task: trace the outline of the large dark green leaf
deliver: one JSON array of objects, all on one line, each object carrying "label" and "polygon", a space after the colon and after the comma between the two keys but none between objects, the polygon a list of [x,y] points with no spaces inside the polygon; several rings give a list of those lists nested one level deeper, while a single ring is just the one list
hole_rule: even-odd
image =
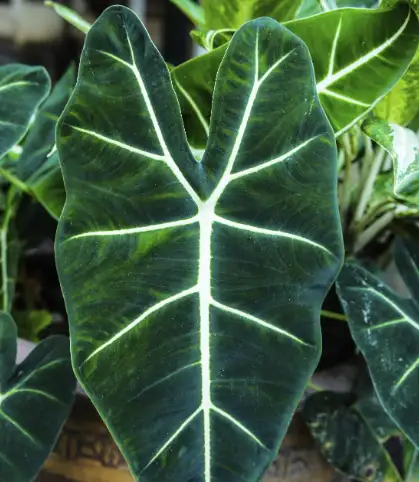
[{"label": "large dark green leaf", "polygon": [[[340,9],[311,17],[288,22],[285,26],[303,40],[309,48],[316,74],[318,92],[322,104],[337,135],[341,134],[366,114],[395,84],[407,69],[416,51],[419,37],[418,19],[406,4],[400,4],[390,11],[359,9]],[[172,72],[185,117],[185,125],[191,142],[198,147],[204,146],[206,141],[205,131],[202,118],[207,125],[211,109],[212,92],[218,67],[226,48],[225,45],[178,66]]]},{"label": "large dark green leaf", "polygon": [[164,482],[258,480],[276,452],[293,412],[318,361],[320,349],[319,315],[322,302],[341,262],[341,240],[336,201],[336,155],[333,135],[317,99],[309,54],[302,42],[272,19],[249,22],[234,35],[218,72],[207,149],[200,163],[195,160],[187,144],[179,107],[165,64],[138,18],[125,7],[111,7],[99,18],[87,35],[77,86],[59,123],[57,142],[68,197],[59,226],[56,248],[58,268],[70,319],[74,370],[107,423],[137,480]]},{"label": "large dark green leaf", "polygon": [[419,447],[419,414],[417,408],[417,401],[419,390],[419,325],[418,288],[419,284],[417,247],[410,244],[405,245],[398,243],[396,261],[405,282],[409,288],[414,299],[405,299],[398,295],[369,272],[354,264],[347,264],[342,270],[337,283],[339,296],[349,320],[349,324],[353,338],[365,357],[378,396],[386,411],[413,442]]},{"label": "large dark green leaf", "polygon": [[19,142],[26,132],[31,119],[39,105],[46,96],[50,87],[50,81],[47,73],[44,68],[38,67],[32,67],[16,64],[12,64],[0,67],[0,159],[15,144]]},{"label": "large dark green leaf", "polygon": [[354,479],[363,482],[401,482],[401,478],[390,457],[372,428],[358,410],[353,400],[353,396],[349,394],[342,394],[331,392],[322,392],[313,394],[305,403],[303,409],[303,415],[324,456],[335,468]]},{"label": "large dark green leaf", "polygon": [[9,314],[1,312],[0,317],[0,476],[2,481],[27,482],[33,479],[42,466],[53,447],[62,426],[69,412],[74,396],[76,385],[71,366],[68,340],[64,337],[52,337],[40,343],[20,365],[15,366],[15,360],[17,340],[15,324]]}]

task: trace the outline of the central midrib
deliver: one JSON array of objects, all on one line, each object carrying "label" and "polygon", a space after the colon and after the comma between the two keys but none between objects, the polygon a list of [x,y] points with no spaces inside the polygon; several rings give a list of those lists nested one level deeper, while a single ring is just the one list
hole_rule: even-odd
[{"label": "central midrib", "polygon": [[210,200],[201,205],[199,215],[200,236],[199,247],[199,259],[198,282],[200,321],[200,339],[201,361],[202,389],[202,406],[204,421],[204,450],[205,482],[210,482],[211,478],[210,464],[211,460],[210,418],[211,400],[210,341],[210,314],[211,292],[211,242],[212,228],[214,213],[214,205]]}]

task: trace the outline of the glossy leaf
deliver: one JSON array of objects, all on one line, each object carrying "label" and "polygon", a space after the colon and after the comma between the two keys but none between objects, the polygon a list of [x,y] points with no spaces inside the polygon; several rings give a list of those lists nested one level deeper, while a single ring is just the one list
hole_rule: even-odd
[{"label": "glossy leaf", "polygon": [[70,96],[75,84],[75,71],[74,66],[71,66],[57,83],[51,93],[39,110],[32,126],[25,140],[22,153],[17,164],[17,175],[23,182],[28,182],[37,170],[40,169],[53,149],[55,142],[55,130],[56,124]]},{"label": "glossy leaf", "polygon": [[61,170],[59,163],[58,153],[55,153],[49,157],[43,165],[30,179],[30,188],[37,201],[41,203],[51,216],[58,219],[62,211],[66,196]]},{"label": "glossy leaf", "polygon": [[353,402],[353,396],[349,394],[340,394],[327,391],[313,394],[305,403],[303,409],[303,415],[311,432],[328,462],[341,472],[359,481],[366,482],[401,482],[401,478],[388,453],[374,432],[359,412]]},{"label": "glossy leaf", "polygon": [[169,0],[174,4],[185,14],[194,25],[199,26],[205,26],[205,18],[204,9],[193,0]]},{"label": "glossy leaf", "polygon": [[[390,11],[360,9],[341,9],[286,23],[286,27],[302,39],[309,48],[316,74],[319,97],[337,136],[342,133],[359,120],[381,100],[404,74],[416,52],[419,36],[419,25],[417,17],[411,11],[406,4],[400,4]],[[218,67],[227,46],[223,46],[178,66],[172,72],[184,114],[186,127],[190,141],[196,147],[204,147],[206,142],[205,131],[202,127],[203,119],[207,125],[211,109],[212,92]]]},{"label": "glossy leaf", "polygon": [[195,160],[187,144],[179,107],[166,66],[138,18],[125,7],[111,7],[99,18],[87,35],[76,89],[60,121],[57,142],[67,193],[56,242],[57,263],[71,325],[73,362],[76,373],[116,439],[136,479],[160,482],[258,480],[274,456],[311,373],[317,364],[320,348],[319,316],[322,302],[340,265],[341,240],[336,201],[336,155],[333,134],[317,100],[309,54],[302,42],[272,19],[262,19],[245,24],[234,36],[218,71],[207,149],[199,163]]},{"label": "glossy leaf", "polygon": [[390,124],[383,120],[373,117],[365,120],[362,126],[363,131],[379,145],[385,149],[392,157],[394,169],[394,194],[398,197],[407,197],[415,195],[419,192],[419,139],[417,135],[409,129],[394,124]]},{"label": "glossy leaf", "polygon": [[282,22],[293,19],[300,6],[302,0],[201,0],[201,4],[205,13],[205,27],[208,29],[218,29],[231,28],[236,29],[249,20],[261,17],[268,16]]},{"label": "glossy leaf", "polygon": [[374,8],[378,6],[381,0],[303,0],[302,4],[297,14],[298,18],[301,18],[340,8],[345,8],[349,7],[356,8]]},{"label": "glossy leaf", "polygon": [[30,67],[18,64],[10,64],[5,66],[0,66],[0,158],[6,154],[12,147],[20,141],[26,132],[32,117],[36,111],[39,105],[48,93],[50,86],[50,81],[47,73],[43,67]]},{"label": "glossy leaf", "polygon": [[52,449],[62,426],[69,412],[74,396],[76,385],[71,366],[68,340],[64,337],[51,337],[40,343],[20,365],[15,366],[15,360],[17,340],[15,324],[9,314],[0,312],[0,432],[0,473],[3,481],[27,482],[33,479],[41,468]]},{"label": "glossy leaf", "polygon": [[419,390],[419,309],[414,286],[418,279],[416,262],[418,258],[412,252],[412,247],[399,244],[397,250],[396,261],[403,278],[411,290],[414,300],[402,298],[365,269],[353,264],[346,265],[342,270],[337,283],[340,300],[349,319],[349,324],[353,338],[366,359],[376,392],[383,406],[389,415],[415,444],[419,447],[419,417],[417,409],[417,394]]},{"label": "glossy leaf", "polygon": [[62,4],[47,0],[43,3],[48,7],[52,7],[59,16],[61,17],[80,31],[86,34],[92,25],[83,18],[83,17],[73,10]]},{"label": "glossy leaf", "polygon": [[403,126],[407,125],[419,114],[419,52],[417,52],[408,69],[404,75],[384,98],[379,102],[374,110],[375,114],[379,117],[390,122]]}]

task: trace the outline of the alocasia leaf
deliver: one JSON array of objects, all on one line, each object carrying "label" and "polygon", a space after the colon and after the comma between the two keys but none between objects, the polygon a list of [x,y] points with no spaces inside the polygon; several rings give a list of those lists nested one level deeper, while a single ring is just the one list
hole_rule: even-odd
[{"label": "alocasia leaf", "polygon": [[417,247],[410,243],[407,245],[400,242],[397,246],[396,261],[402,276],[412,295],[412,299],[403,298],[394,292],[377,278],[360,266],[353,264],[344,265],[337,282],[338,294],[349,320],[349,324],[353,338],[366,359],[376,392],[383,406],[387,412],[414,444],[419,447],[419,418],[416,393],[419,389],[419,323],[418,288],[419,284]]},{"label": "alocasia leaf", "polygon": [[298,18],[301,18],[340,8],[352,7],[353,8],[374,8],[378,6],[381,0],[303,0],[302,4],[297,14]]},{"label": "alocasia leaf", "polygon": [[[417,17],[406,4],[399,4],[393,10],[341,9],[285,23],[286,27],[301,38],[309,48],[315,70],[320,100],[337,135],[342,133],[359,120],[393,87],[407,69],[417,49],[419,37],[419,25]],[[205,146],[206,140],[205,131],[202,127],[202,117],[208,125],[211,106],[211,95],[218,67],[226,48],[226,44],[214,50],[178,66],[172,71],[186,120],[185,125],[191,142],[197,147]]]},{"label": "alocasia leaf", "polygon": [[74,65],[70,67],[63,76],[57,83],[49,96],[39,110],[24,143],[22,152],[16,167],[16,174],[23,182],[27,182],[46,161],[55,144],[55,129],[57,121],[65,106],[70,96],[75,84],[75,72]]},{"label": "alocasia leaf", "polygon": [[394,195],[398,197],[410,199],[409,197],[417,195],[419,191],[419,139],[416,133],[411,130],[375,117],[372,117],[365,120],[362,125],[362,130],[379,145],[385,149],[392,156],[394,171]]},{"label": "alocasia leaf", "polygon": [[16,366],[15,361],[17,341],[17,331],[15,323],[8,313],[0,312],[0,467],[1,481],[27,482],[33,479],[41,468],[52,449],[73,402],[76,386],[75,378],[72,372],[68,340],[64,337],[57,336],[49,338],[40,343],[20,365]]},{"label": "alocasia leaf", "polygon": [[351,394],[344,394],[325,391],[313,394],[305,403],[303,409],[303,415],[311,432],[328,462],[341,472],[359,481],[366,482],[401,482],[402,480],[389,455],[375,433],[358,410]]},{"label": "alocasia leaf", "polygon": [[201,4],[204,11],[205,21],[205,28],[210,29],[238,28],[244,23],[248,21],[259,17],[268,16],[282,22],[293,19],[300,6],[302,0],[201,0]]},{"label": "alocasia leaf", "polygon": [[22,153],[14,168],[16,177],[22,181],[41,204],[49,211],[52,216],[58,219],[65,200],[65,192],[58,157],[54,152],[56,123],[68,100],[75,84],[75,70],[72,65],[55,86],[51,94],[41,107],[28,134],[24,144]]},{"label": "alocasia leaf", "polygon": [[19,142],[26,132],[32,117],[40,104],[49,92],[50,84],[49,76],[43,67],[31,67],[18,64],[10,64],[5,66],[0,66],[0,158],[6,154],[13,146]]},{"label": "alocasia leaf", "polygon": [[333,134],[317,99],[309,53],[301,41],[271,18],[248,22],[232,38],[217,75],[207,149],[200,162],[195,160],[187,143],[179,107],[166,66],[137,16],[125,7],[115,6],[105,11],[87,34],[77,86],[58,124],[57,145],[68,195],[57,233],[56,250],[58,268],[70,320],[74,370],[112,432],[136,479],[160,482],[258,480],[274,456],[311,373],[317,365],[320,349],[319,319],[321,304],[341,263],[341,238],[336,199],[336,154]]}]

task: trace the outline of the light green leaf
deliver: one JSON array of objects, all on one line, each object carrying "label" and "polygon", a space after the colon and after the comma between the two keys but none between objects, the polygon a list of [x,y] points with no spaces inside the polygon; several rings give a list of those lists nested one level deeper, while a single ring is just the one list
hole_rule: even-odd
[{"label": "light green leaf", "polygon": [[55,153],[50,156],[40,169],[31,177],[30,184],[31,191],[37,200],[37,201],[41,203],[51,216],[58,220],[63,208],[66,196],[61,170],[59,163],[58,153]]},{"label": "light green leaf", "polygon": [[38,342],[40,341],[39,336],[44,329],[51,325],[53,319],[51,313],[45,310],[34,310],[32,309],[23,311],[17,310],[12,313],[18,327],[19,337],[29,341]]},{"label": "light green leaf", "polygon": [[[419,308],[415,301],[400,297],[365,269],[353,264],[347,264],[341,271],[337,284],[339,297],[349,321],[350,330],[355,341],[366,360],[376,392],[384,409],[416,446],[419,446],[419,415],[417,409],[417,398],[415,394],[419,392]],[[413,275],[401,269],[412,263],[412,269],[418,269],[414,259],[403,245],[399,244],[396,259],[401,274],[406,282],[410,284]]]},{"label": "light green leaf", "polygon": [[403,76],[392,89],[377,105],[374,112],[377,116],[388,121],[402,126],[406,126],[416,117],[419,112],[419,50],[415,56],[406,72]]},{"label": "light green leaf", "polygon": [[419,139],[417,135],[409,129],[394,124],[390,124],[383,120],[375,117],[372,117],[365,120],[362,126],[363,131],[379,145],[385,149],[392,156],[394,171],[394,192],[395,196],[403,198],[408,198],[412,195],[417,195],[419,188]]},{"label": "light green leaf", "polygon": [[205,28],[215,30],[229,28],[236,29],[249,20],[261,17],[268,16],[282,22],[293,19],[300,6],[302,0],[201,0],[201,4],[205,13]]},{"label": "light green leaf", "polygon": [[198,163],[187,145],[179,107],[166,66],[138,18],[129,9],[117,6],[105,11],[87,34],[76,89],[58,125],[57,142],[68,197],[59,225],[56,244],[57,263],[71,325],[73,361],[76,373],[113,434],[136,479],[161,482],[258,480],[272,459],[318,359],[320,348],[319,309],[341,262],[341,238],[336,199],[336,150],[331,129],[317,100],[309,55],[303,43],[271,18],[246,23],[232,38],[217,75],[207,149]]},{"label": "light green leaf", "polygon": [[407,482],[418,482],[419,478],[419,449],[417,449],[411,444],[407,441],[405,441],[404,448],[404,459],[405,473],[406,475],[404,481]]},{"label": "light green leaf", "polygon": [[52,7],[58,15],[83,33],[87,33],[91,26],[92,25],[83,18],[83,17],[73,10],[62,4],[47,0],[43,3],[48,7]]},{"label": "light green leaf", "polygon": [[71,366],[68,340],[64,337],[52,337],[40,343],[20,365],[15,366],[15,359],[11,356],[16,354],[16,327],[9,314],[1,311],[0,316],[0,395],[0,473],[3,481],[27,482],[33,479],[41,468],[52,449],[73,402],[76,385]]},{"label": "light green leaf", "polygon": [[43,67],[30,67],[18,64],[10,64],[5,66],[0,66],[0,158],[6,154],[10,149],[22,139],[28,128],[29,124],[39,105],[49,92],[50,84],[49,76]]},{"label": "light green leaf", "polygon": [[298,18],[301,18],[340,8],[352,7],[353,8],[373,8],[377,7],[381,0],[303,0],[302,4],[297,14]]},{"label": "light green leaf", "polygon": [[169,0],[174,4],[185,14],[194,25],[205,27],[205,18],[204,9],[199,5],[192,0]]},{"label": "light green leaf", "polygon": [[[287,23],[286,27],[301,38],[309,48],[316,74],[318,92],[323,106],[337,136],[341,134],[364,116],[387,94],[405,72],[416,51],[419,37],[419,26],[417,18],[405,4],[400,4],[390,11],[359,9],[341,9]],[[197,147],[205,147],[206,140],[205,131],[202,127],[203,119],[207,125],[211,109],[212,92],[218,67],[227,46],[223,46],[178,66],[172,72],[184,114],[186,127],[191,143]]]},{"label": "light green leaf", "polygon": [[401,478],[384,447],[375,433],[357,409],[353,395],[330,392],[325,391],[313,394],[305,403],[303,409],[303,416],[322,453],[331,465],[341,472],[359,481],[366,482],[401,482]]}]

